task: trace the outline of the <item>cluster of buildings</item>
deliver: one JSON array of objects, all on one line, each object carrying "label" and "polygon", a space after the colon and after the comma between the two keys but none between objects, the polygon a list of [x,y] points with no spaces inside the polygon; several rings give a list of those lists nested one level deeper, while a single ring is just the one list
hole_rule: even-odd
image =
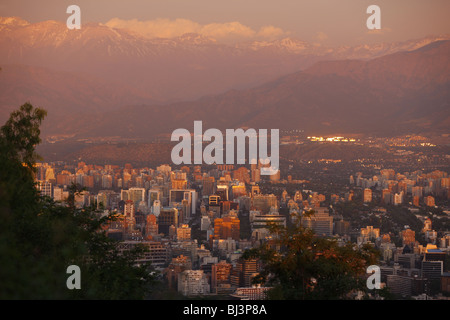
[{"label": "cluster of buildings", "polygon": [[416,171],[409,173],[397,173],[392,169],[381,169],[379,175],[375,175],[370,178],[364,178],[362,173],[357,173],[356,176],[350,175],[350,184],[364,189],[363,194],[363,201],[368,202],[377,201],[382,204],[389,204],[400,205],[405,203],[409,200],[416,207],[422,206],[435,207],[435,197],[439,197],[445,199],[450,199],[450,178],[446,172],[436,170],[430,173],[424,173],[421,171]]},{"label": "cluster of buildings", "polygon": [[[252,278],[259,271],[259,262],[255,260],[241,260],[242,253],[262,240],[269,234],[266,224],[270,221],[286,226],[286,218],[278,213],[278,198],[272,194],[262,194],[255,182],[261,178],[257,172],[261,167],[253,167],[249,170],[228,165],[221,165],[203,173],[198,165],[192,169],[186,166],[174,171],[169,165],[162,165],[155,168],[134,168],[129,164],[123,168],[111,165],[101,166],[89,165],[81,162],[74,166],[69,166],[63,163],[52,164],[38,163],[36,178],[41,195],[52,197],[55,201],[63,203],[68,197],[70,184],[77,184],[86,189],[75,196],[75,205],[79,208],[93,205],[105,215],[111,214],[115,217],[105,228],[108,236],[119,241],[121,250],[129,250],[138,245],[144,245],[148,250],[136,263],[149,262],[164,275],[169,287],[185,295],[226,294],[244,298],[263,298],[266,288],[253,287]],[[246,229],[242,231],[240,215],[246,211]],[[253,184],[251,191],[247,188],[249,184]]]},{"label": "cluster of buildings", "polygon": [[[357,241],[357,245],[367,244],[371,244],[379,250],[380,254],[380,260],[381,282],[389,288],[390,292],[394,294],[398,297],[408,298],[413,297],[417,299],[428,298],[437,292],[450,294],[450,278],[448,257],[450,250],[450,232],[446,232],[435,245],[436,239],[427,239],[427,245],[422,245],[416,239],[416,232],[412,230],[407,226],[398,234],[401,241],[400,245],[394,243],[391,238],[390,234],[381,234],[379,229],[372,226],[361,228]],[[422,230],[420,232],[426,235],[428,231],[432,230],[431,220],[427,219]]]},{"label": "cluster of buildings", "polygon": [[[268,288],[253,285],[252,279],[259,271],[261,266],[259,260],[242,260],[244,250],[257,246],[271,237],[270,225],[285,226],[289,223],[300,222],[304,227],[312,229],[318,236],[331,237],[343,244],[355,236],[349,221],[345,221],[325,204],[343,200],[333,193],[328,200],[325,195],[309,190],[303,190],[290,194],[285,190],[279,195],[262,193],[258,184],[261,177],[257,173],[259,167],[246,168],[229,165],[218,165],[203,171],[200,166],[184,167],[174,170],[169,165],[162,165],[155,168],[133,168],[130,164],[123,167],[109,165],[101,166],[89,165],[82,162],[73,167],[63,163],[49,164],[38,164],[36,180],[41,193],[62,202],[67,198],[70,184],[75,183],[87,188],[75,197],[75,205],[80,208],[94,204],[103,215],[112,214],[116,217],[106,228],[107,235],[119,241],[121,250],[129,250],[138,245],[144,245],[148,250],[136,263],[150,262],[163,275],[168,287],[186,296],[207,295],[225,295],[239,299],[263,299]],[[360,229],[356,235],[356,245],[371,244],[381,251],[382,281],[397,294],[405,296],[429,294],[429,280],[439,280],[443,291],[450,292],[445,256],[450,249],[450,233],[439,239],[431,226],[431,221],[425,221],[423,231],[429,244],[425,247],[418,244],[413,231],[407,228],[402,232],[403,247],[395,246],[387,234],[381,234],[379,229],[368,226]],[[380,175],[367,179],[360,174],[350,178],[350,183],[364,190],[364,202],[374,202],[374,195],[365,190],[388,191],[390,195],[401,193],[422,199],[431,195],[448,196],[449,185],[446,173],[438,171],[427,174],[416,172],[409,174],[397,174],[391,170],[382,170]],[[392,201],[392,197],[381,196],[380,201]],[[344,195],[347,201],[352,201],[352,193]],[[269,181],[279,180],[279,174],[275,177],[267,177]]]}]

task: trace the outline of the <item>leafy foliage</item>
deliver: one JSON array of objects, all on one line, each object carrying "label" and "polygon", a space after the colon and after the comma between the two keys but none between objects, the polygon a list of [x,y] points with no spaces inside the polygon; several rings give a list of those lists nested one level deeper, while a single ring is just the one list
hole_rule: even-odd
[{"label": "leafy foliage", "polygon": [[[45,110],[35,108],[27,102],[19,110],[12,113],[10,118],[1,129],[0,138],[0,213],[0,255],[2,263],[0,270],[0,298],[5,299],[142,299],[150,292],[154,278],[148,265],[136,266],[135,261],[143,252],[144,248],[138,247],[134,250],[122,253],[114,240],[110,239],[103,230],[103,226],[115,217],[109,216],[102,217],[93,207],[80,209],[76,208],[73,200],[76,193],[81,191],[75,186],[71,187],[67,205],[58,204],[48,197],[41,197],[35,185],[34,177],[35,165],[38,156],[35,151],[35,147],[40,141],[40,132],[39,127],[46,114]],[[66,272],[67,267],[74,264],[81,268],[81,290],[69,290],[66,286],[66,281],[69,276]]]},{"label": "leafy foliage", "polygon": [[268,294],[269,299],[285,299],[289,300],[306,299],[343,299],[348,298],[350,294],[356,290],[365,290],[365,280],[364,276],[367,266],[376,262],[376,251],[368,245],[358,250],[350,243],[340,247],[335,240],[317,237],[311,229],[305,228],[299,222],[290,228],[286,228],[274,225],[270,227],[273,236],[272,240],[266,242],[258,248],[251,249],[245,252],[244,259],[257,258],[263,263],[263,270],[254,281],[260,284],[264,284],[272,287]]}]

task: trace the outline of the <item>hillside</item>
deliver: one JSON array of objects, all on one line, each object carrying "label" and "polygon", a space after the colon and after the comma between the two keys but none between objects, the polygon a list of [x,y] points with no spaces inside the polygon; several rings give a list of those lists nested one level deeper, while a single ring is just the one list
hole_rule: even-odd
[{"label": "hillside", "polygon": [[185,128],[193,132],[193,120],[203,120],[203,128],[218,128],[223,130],[227,128],[246,127],[257,128],[302,129],[309,134],[362,133],[384,135],[395,135],[407,133],[447,132],[450,121],[449,113],[450,91],[450,41],[440,41],[411,52],[402,52],[366,61],[355,60],[320,62],[305,70],[288,75],[253,89],[239,90],[232,90],[220,95],[209,96],[193,101],[175,103],[162,106],[152,105],[126,106],[105,114],[95,120],[95,126],[85,123],[83,128],[74,128],[67,122],[67,130],[84,137],[99,136],[117,136],[139,138],[144,138],[163,133],[170,134],[175,128]]}]

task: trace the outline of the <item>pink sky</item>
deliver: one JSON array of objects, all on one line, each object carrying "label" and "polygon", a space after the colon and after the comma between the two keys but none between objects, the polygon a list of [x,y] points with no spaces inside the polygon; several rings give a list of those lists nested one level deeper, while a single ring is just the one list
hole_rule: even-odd
[{"label": "pink sky", "polygon": [[[65,21],[68,16],[65,9],[73,3],[81,7],[82,22],[99,22],[119,26],[126,26],[149,36],[175,36],[184,31],[201,33],[221,39],[245,40],[250,39],[269,40],[288,36],[307,41],[321,43],[328,45],[352,45],[366,43],[400,41],[419,38],[430,35],[450,34],[450,20],[448,16],[450,9],[450,1],[446,0],[338,0],[280,0],[276,1],[254,0],[229,0],[225,1],[205,0],[131,0],[127,1],[109,0],[69,0],[2,0],[0,7],[0,16],[18,16],[31,22],[47,20],[56,20]],[[373,3],[381,7],[382,30],[370,33],[366,26],[366,21],[369,16],[366,12],[367,7]]]}]

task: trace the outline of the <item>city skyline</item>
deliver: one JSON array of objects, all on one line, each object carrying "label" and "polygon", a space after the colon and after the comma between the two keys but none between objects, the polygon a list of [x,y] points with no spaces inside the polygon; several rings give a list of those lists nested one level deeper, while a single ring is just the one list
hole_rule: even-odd
[{"label": "city skyline", "polygon": [[[450,300],[450,27],[449,0],[316,0],[289,1],[133,0],[129,1],[5,0],[0,3],[0,189],[0,254],[4,263],[0,271],[0,296],[7,299],[106,299],[191,300],[171,305],[168,313],[196,315],[255,315],[261,312],[272,317],[282,310],[264,302],[279,300]],[[200,307],[196,300],[228,301],[228,308]],[[239,310],[240,300],[250,300],[254,307]]]},{"label": "city skyline", "polygon": [[[74,200],[77,207],[95,206],[122,218],[105,229],[112,238],[122,241],[124,247],[129,249],[138,243],[148,246],[152,251],[145,257],[159,270],[165,270],[169,282],[166,290],[174,290],[187,297],[200,296],[246,298],[262,300],[272,287],[252,287],[250,278],[261,269],[255,267],[246,276],[239,258],[246,250],[272,238],[268,223],[275,223],[282,227],[291,226],[300,220],[301,224],[321,237],[332,239],[341,243],[350,242],[359,249],[368,244],[380,251],[380,258],[376,265],[382,276],[379,284],[388,288],[397,299],[411,297],[418,299],[437,297],[436,286],[431,292],[427,278],[442,279],[442,290],[446,290],[448,262],[444,256],[450,246],[450,234],[448,230],[448,198],[450,194],[450,181],[447,173],[438,169],[434,163],[422,163],[423,169],[412,168],[406,173],[387,164],[381,169],[376,167],[379,160],[367,160],[366,164],[358,168],[350,162],[335,162],[333,167],[327,162],[317,161],[309,166],[322,166],[340,177],[331,185],[325,175],[315,174],[313,179],[299,180],[301,164],[294,163],[281,169],[282,175],[265,178],[253,173],[260,168],[237,165],[214,165],[210,166],[192,165],[175,166],[164,164],[154,167],[137,167],[130,165],[98,165],[81,162],[66,163],[61,162],[37,164],[37,176],[40,192],[63,204],[68,194],[67,184],[76,183],[88,189]],[[197,195],[172,198],[172,192]],[[198,257],[188,250],[192,246],[198,247]],[[351,168],[350,177],[343,174],[345,166]],[[210,277],[221,277],[221,281],[214,280]]]}]

